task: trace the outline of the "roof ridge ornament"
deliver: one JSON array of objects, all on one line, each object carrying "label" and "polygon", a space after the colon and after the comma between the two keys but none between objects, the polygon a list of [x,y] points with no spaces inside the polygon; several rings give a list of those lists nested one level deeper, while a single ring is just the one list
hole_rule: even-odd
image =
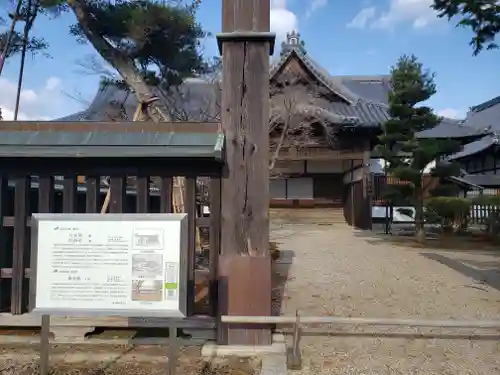
[{"label": "roof ridge ornament", "polygon": [[292,45],[299,45],[300,39],[300,33],[299,33],[295,30],[294,29],[291,33],[287,33],[287,44]]},{"label": "roof ridge ornament", "polygon": [[301,40],[301,36],[299,32],[295,30],[291,30],[293,31],[287,33],[286,36],[286,41],[283,41],[281,45],[282,49],[281,50],[281,56],[291,51],[292,50],[297,50],[303,53],[303,54],[307,54],[304,45],[306,44]]},{"label": "roof ridge ornament", "polygon": [[497,132],[493,132],[492,137],[493,135],[493,139],[492,140],[494,144],[498,144],[500,141],[499,137],[499,133]]}]

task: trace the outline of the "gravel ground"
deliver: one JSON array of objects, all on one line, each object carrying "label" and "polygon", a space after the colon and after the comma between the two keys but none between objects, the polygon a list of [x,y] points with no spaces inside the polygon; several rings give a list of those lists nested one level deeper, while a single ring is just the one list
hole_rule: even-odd
[{"label": "gravel ground", "polygon": [[[154,346],[101,346],[55,345],[51,350],[50,375],[123,375],[127,374],[142,375],[168,375],[168,347]],[[227,358],[210,362],[206,362],[201,358],[200,347],[183,347],[179,354],[175,374],[180,375],[249,375],[260,374],[260,362],[254,359]],[[39,375],[38,358],[38,348],[31,346],[20,345],[16,346],[0,346],[0,375]]]},{"label": "gravel ground", "polygon": [[[272,212],[272,239],[278,243],[285,259],[280,272],[286,273],[289,266],[281,313],[292,316],[298,308],[302,315],[317,316],[329,315],[397,318],[500,320],[500,252],[480,250],[441,250],[417,248],[389,242],[369,233],[356,231],[342,223],[342,219],[331,210],[289,211]],[[500,374],[500,330],[470,330],[354,327],[346,326],[319,326],[314,333],[306,327],[301,343],[304,368],[291,374],[365,374],[416,374],[423,375]],[[293,260],[287,267],[287,259]]]}]

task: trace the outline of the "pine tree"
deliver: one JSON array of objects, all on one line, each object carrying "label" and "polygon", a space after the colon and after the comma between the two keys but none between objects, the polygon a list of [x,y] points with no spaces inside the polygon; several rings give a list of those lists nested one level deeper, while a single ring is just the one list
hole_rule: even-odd
[{"label": "pine tree", "polygon": [[209,65],[204,61],[200,46],[201,40],[207,35],[196,20],[194,16],[201,0],[133,0],[33,0],[41,13],[48,15],[57,15],[63,12],[72,12],[78,22],[68,30],[80,42],[89,43],[104,60],[118,72],[120,83],[131,89],[139,102],[145,104],[145,111],[149,118],[155,122],[172,120],[150,86],[154,86],[166,90],[181,83],[186,77],[206,73]]},{"label": "pine tree", "polygon": [[497,0],[434,0],[432,8],[437,11],[440,18],[445,17],[449,20],[459,18],[458,26],[466,27],[471,29],[474,35],[469,44],[473,47],[474,55],[476,55],[484,49],[498,49],[498,44],[494,42],[496,37],[500,30],[500,2]]},{"label": "pine tree", "polygon": [[[8,17],[0,17],[0,75],[1,73],[4,60],[22,52],[25,41],[24,33],[26,31],[28,35],[37,17],[40,8],[38,3],[34,0],[19,0],[14,2],[16,5],[16,10],[8,15]],[[27,35],[26,40],[26,50],[33,55],[40,53],[49,56],[45,51],[48,47],[47,42],[43,39]],[[16,29],[16,24],[20,25],[25,30],[22,32]]]},{"label": "pine tree", "polygon": [[[450,140],[416,138],[417,133],[434,127],[440,123],[441,119],[433,113],[431,108],[421,104],[433,96],[436,92],[436,86],[434,82],[434,74],[427,71],[414,55],[403,55],[391,71],[391,80],[393,91],[389,96],[389,114],[391,119],[383,125],[383,134],[379,137],[380,143],[377,147],[378,152],[386,161],[388,175],[408,183],[393,185],[388,185],[385,194],[387,200],[394,201],[398,199],[407,201],[415,207],[415,216],[416,232],[419,240],[425,240],[423,206],[425,186],[423,181],[424,169],[432,162],[459,151],[461,147],[460,143]],[[458,174],[457,166],[451,163],[437,163],[436,167],[432,168],[431,174],[442,178]]]}]

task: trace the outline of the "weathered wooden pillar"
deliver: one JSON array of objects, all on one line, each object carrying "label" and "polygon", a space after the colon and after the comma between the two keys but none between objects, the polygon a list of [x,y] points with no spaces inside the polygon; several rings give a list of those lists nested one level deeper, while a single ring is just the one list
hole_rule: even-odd
[{"label": "weathered wooden pillar", "polygon": [[[275,36],[269,32],[270,22],[270,0],[223,0],[222,33],[217,35],[220,50],[222,54],[223,66],[221,111],[222,125],[226,135],[227,173],[222,181],[221,226],[221,254],[219,260],[219,313],[223,315],[271,315],[271,260],[269,252],[269,220],[268,216],[269,200],[269,133],[268,129],[269,107],[269,55],[273,52]],[[271,343],[270,327],[251,325],[220,325],[219,342],[226,344],[266,345]]]},{"label": "weathered wooden pillar", "polygon": [[363,181],[362,179],[363,186],[363,198],[364,202],[363,205],[364,209],[363,218],[362,229],[368,230],[372,230],[372,190],[372,178],[370,168],[370,151],[363,151]]}]

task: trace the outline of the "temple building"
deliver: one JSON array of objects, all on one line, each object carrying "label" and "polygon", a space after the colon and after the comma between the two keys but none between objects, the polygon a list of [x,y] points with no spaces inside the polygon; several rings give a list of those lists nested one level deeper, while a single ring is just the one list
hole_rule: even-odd
[{"label": "temple building", "polygon": [[[351,221],[363,221],[362,217],[370,216],[373,175],[382,173],[380,162],[372,153],[383,123],[388,120],[388,95],[391,90],[389,74],[367,76],[359,75],[331,75],[309,55],[298,33],[292,31],[282,45],[279,58],[270,65],[270,120],[269,124],[271,177],[270,184],[271,204],[290,206],[349,206],[346,216]],[[420,133],[422,138],[457,138],[464,144],[463,151],[451,157],[461,163],[464,172],[454,180],[466,190],[487,190],[493,194],[500,185],[500,167],[498,138],[495,132],[500,131],[500,97],[471,108],[464,121],[444,118],[438,126]],[[220,121],[220,90],[218,82],[193,78],[166,95],[159,94],[174,121]],[[99,90],[89,107],[84,111],[59,119],[59,121],[130,121],[137,106],[135,95],[111,85],[104,85]]]}]

